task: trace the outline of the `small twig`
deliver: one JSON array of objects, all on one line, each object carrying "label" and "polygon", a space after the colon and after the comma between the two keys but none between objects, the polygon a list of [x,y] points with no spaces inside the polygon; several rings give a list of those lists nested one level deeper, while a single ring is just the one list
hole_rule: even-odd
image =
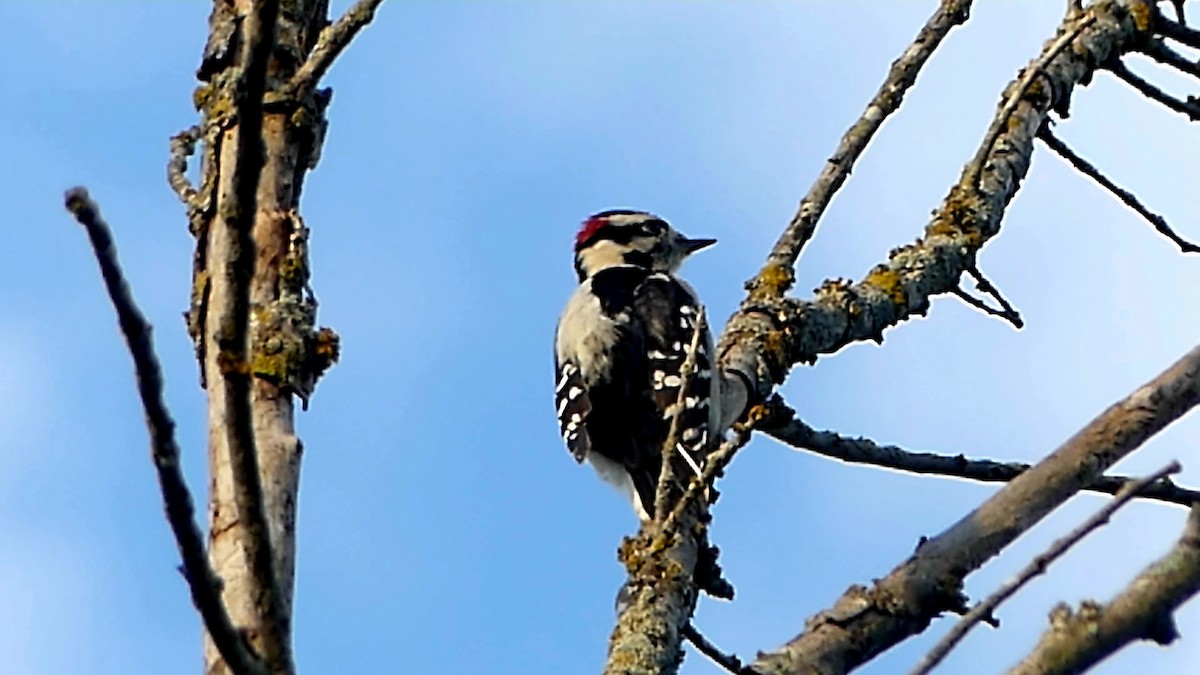
[{"label": "small twig", "polygon": [[968,183],[973,187],[979,187],[982,174],[987,163],[986,158],[992,151],[1001,133],[1007,128],[1010,118],[1026,94],[1036,77],[1041,74],[1045,67],[1085,29],[1095,21],[1095,14],[1089,14],[1086,18],[1080,19],[1070,30],[1066,31],[1033,63],[1027,66],[1006,100],[1003,106],[994,118],[979,148],[970,165],[974,167],[974,174]]},{"label": "small twig", "polygon": [[682,629],[683,635],[698,651],[707,657],[715,664],[733,675],[749,675],[738,657],[732,654],[726,653],[705,638],[692,623],[688,623]]},{"label": "small twig", "polygon": [[313,90],[336,59],[360,31],[374,19],[375,12],[384,0],[359,0],[339,19],[322,30],[313,49],[307,58],[284,88],[283,95],[290,97],[294,97],[304,92]]},{"label": "small twig", "polygon": [[[698,477],[702,475],[695,461],[679,443],[681,417],[686,408],[685,403],[696,371],[697,360],[706,326],[705,308],[699,306],[696,316],[692,339],[679,373],[680,383],[675,403],[670,410],[671,419],[668,433],[660,452],[662,464],[655,497],[655,520],[661,522],[668,512],[668,504],[671,484],[675,481],[674,474],[673,459],[676,452],[682,455]],[[709,405],[717,405],[713,400]]]},{"label": "small twig", "polygon": [[65,206],[86,230],[135,367],[137,384],[151,442],[152,455],[167,516],[181,556],[183,572],[191,593],[192,600],[223,659],[236,674],[266,675],[263,664],[244,642],[241,633],[233,624],[221,598],[222,580],[216,574],[208,561],[202,533],[196,522],[193,501],[180,468],[180,449],[174,434],[175,424],[165,403],[161,368],[152,343],[152,329],[135,302],[120,266],[111,230],[99,213],[99,208],[82,186],[66,192]]},{"label": "small twig", "polygon": [[1174,68],[1184,74],[1200,77],[1200,65],[1167,46],[1161,39],[1151,39],[1138,50],[1160,63]]},{"label": "small twig", "polygon": [[966,271],[974,278],[978,290],[982,292],[990,295],[999,303],[1003,310],[1000,316],[1008,320],[1018,329],[1023,327],[1024,323],[1019,313],[1013,306],[982,273],[976,266],[969,266]]},{"label": "small twig", "polygon": [[[862,114],[843,135],[833,154],[823,166],[820,174],[801,201],[797,211],[773,248],[762,270],[751,283],[770,295],[781,297],[791,285],[791,270],[805,245],[812,237],[822,215],[850,174],[854,165],[884,121],[899,108],[907,91],[914,85],[920,71],[951,30],[969,19],[971,0],[942,0],[937,9],[922,28],[916,38],[893,63],[885,80]],[[779,280],[780,272],[786,273],[787,281]]]},{"label": "small twig", "polygon": [[1147,97],[1181,114],[1187,116],[1189,120],[1195,121],[1200,120],[1200,105],[1192,100],[1182,101],[1166,93],[1162,90],[1139,76],[1133,73],[1120,60],[1115,60],[1105,66],[1113,74]]},{"label": "small twig", "polygon": [[1175,232],[1161,215],[1152,212],[1146,208],[1134,194],[1116,185],[1093,165],[1070,149],[1067,145],[1051,132],[1048,127],[1044,126],[1038,131],[1038,137],[1052,150],[1083,174],[1091,178],[1150,223],[1158,232],[1172,241],[1185,253],[1200,253],[1200,247],[1184,239]]},{"label": "small twig", "polygon": [[167,173],[169,184],[186,207],[192,208],[198,193],[186,175],[188,163],[188,158],[194,154],[196,145],[202,132],[198,126],[193,126],[173,136],[170,140],[170,156],[167,166]]},{"label": "small twig", "polygon": [[911,672],[910,675],[925,675],[941,662],[978,622],[993,615],[995,609],[1033,578],[1044,573],[1050,565],[1091,532],[1108,522],[1114,513],[1128,502],[1143,488],[1171,474],[1179,472],[1181,468],[1178,462],[1173,462],[1152,474],[1126,485],[1114,498],[1078,527],[1063,537],[1058,539],[1045,551],[1037,556],[1015,576],[982,601],[975,605],[934,647]]},{"label": "small twig", "polygon": [[667,533],[674,527],[692,501],[696,499],[712,485],[717,477],[723,475],[724,470],[737,452],[750,440],[751,432],[750,427],[735,427],[729,438],[706,458],[702,476],[693,477],[686,491],[663,522],[662,530]]},{"label": "small twig", "polygon": [[1186,23],[1184,8],[1185,0],[1171,0],[1179,24],[1185,25]]},{"label": "small twig", "polygon": [[968,304],[988,314],[1009,322],[1018,330],[1024,327],[1024,323],[1019,313],[982,274],[975,266],[969,266],[966,271],[974,278],[978,290],[988,294],[997,300],[1002,309],[998,310],[989,306],[982,300],[970,295],[960,287],[953,288],[951,292]]},{"label": "small twig", "polygon": [[1182,24],[1182,20],[1178,23],[1160,17],[1155,26],[1156,32],[1174,40],[1189,47],[1200,49],[1200,31],[1188,27]]},{"label": "small twig", "polygon": [[[763,431],[777,440],[792,447],[849,463],[863,464],[918,474],[952,477],[982,482],[1009,482],[1030,468],[1030,464],[982,459],[970,459],[960,454],[955,456],[905,450],[895,445],[881,445],[869,439],[845,437],[834,432],[817,430],[795,417],[784,423],[763,427]],[[1200,501],[1200,491],[1181,487],[1166,478],[1139,491],[1138,497],[1184,506]],[[1115,495],[1137,479],[1120,476],[1101,476],[1083,489],[1093,492]],[[778,417],[786,418],[792,412],[784,408]]]},{"label": "small twig", "polygon": [[1009,675],[1054,675],[1085,672],[1108,656],[1136,640],[1149,640],[1161,645],[1171,644],[1179,635],[1171,614],[1200,590],[1200,504],[1191,509],[1182,536],[1169,552],[1138,575],[1119,595],[1106,605],[1086,600],[1077,613],[1061,602],[1050,613],[1051,626],[1031,653],[1019,664],[1009,671]]}]

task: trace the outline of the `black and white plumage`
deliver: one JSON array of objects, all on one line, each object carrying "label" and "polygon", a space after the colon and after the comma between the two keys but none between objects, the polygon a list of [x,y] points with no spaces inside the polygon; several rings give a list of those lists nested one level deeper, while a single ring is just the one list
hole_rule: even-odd
[{"label": "black and white plumage", "polygon": [[[640,518],[649,519],[654,511],[655,493],[661,470],[662,454],[682,380],[680,371],[692,343],[701,306],[693,290],[674,274],[687,256],[715,242],[710,239],[687,239],[659,218],[648,213],[622,210],[601,212],[586,220],[576,238],[575,266],[580,282],[558,323],[555,344],[556,387],[555,402],[563,440],[576,460],[590,462],[603,479],[628,494]],[[707,329],[700,339],[693,372],[680,416],[678,453],[697,471],[718,421],[716,381],[711,372],[712,341]]]}]

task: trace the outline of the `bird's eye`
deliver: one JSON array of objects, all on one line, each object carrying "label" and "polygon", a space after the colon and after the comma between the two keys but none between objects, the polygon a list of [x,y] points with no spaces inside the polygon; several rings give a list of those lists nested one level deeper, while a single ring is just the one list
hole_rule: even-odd
[{"label": "bird's eye", "polygon": [[657,237],[662,235],[666,229],[666,223],[660,220],[649,220],[642,224],[642,228],[645,233],[650,236]]}]

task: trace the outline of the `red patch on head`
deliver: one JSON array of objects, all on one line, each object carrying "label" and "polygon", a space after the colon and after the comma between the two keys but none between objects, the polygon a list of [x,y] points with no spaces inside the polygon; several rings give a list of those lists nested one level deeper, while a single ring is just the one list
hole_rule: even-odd
[{"label": "red patch on head", "polygon": [[584,221],[575,239],[575,248],[578,250],[588,244],[591,239],[604,227],[608,224],[607,218],[597,216],[593,216]]}]

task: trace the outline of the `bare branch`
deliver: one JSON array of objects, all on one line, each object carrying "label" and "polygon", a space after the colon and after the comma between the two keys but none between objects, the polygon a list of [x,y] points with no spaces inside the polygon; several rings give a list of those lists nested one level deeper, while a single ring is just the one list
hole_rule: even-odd
[{"label": "bare branch", "polygon": [[[790,446],[849,463],[864,464],[919,474],[954,477],[983,482],[1009,482],[1029,469],[1030,464],[967,458],[961,454],[952,456],[925,452],[908,451],[894,445],[881,445],[869,439],[846,437],[830,431],[818,431],[797,418],[789,418],[784,414],[779,417],[787,422],[772,421],[778,426],[765,427],[763,431],[777,440]],[[1185,506],[1200,501],[1200,491],[1178,486],[1167,477],[1139,491],[1137,497]],[[1100,476],[1083,490],[1114,495],[1137,479],[1121,476]]]},{"label": "bare branch", "polygon": [[[1002,133],[1008,127],[1011,118],[1020,103],[1026,99],[1036,78],[1045,75],[1045,70],[1050,62],[1078,37],[1083,30],[1091,26],[1097,18],[1093,12],[1076,18],[1071,16],[1065,19],[1058,38],[1043,50],[1042,54],[1021,73],[1015,85],[1007,89],[1003,105],[994,117],[976,154],[969,165],[972,171],[969,183],[971,187],[977,187],[986,165],[988,156],[996,149],[996,144]],[[1048,79],[1047,84],[1053,87],[1053,81]]]},{"label": "bare branch", "polygon": [[1182,18],[1178,23],[1166,19],[1160,16],[1155,23],[1154,30],[1158,33],[1174,40],[1189,47],[1200,49],[1200,31],[1188,27],[1182,24]]},{"label": "bare branch", "polygon": [[[951,292],[969,305],[989,315],[997,317],[1010,323],[1017,329],[1023,328],[1024,323],[1018,312],[1010,306],[1000,309],[996,309],[988,305],[983,301],[971,295],[960,287],[955,287]],[[992,294],[1007,306],[1007,302],[997,293]],[[977,287],[981,285],[977,281]],[[988,284],[990,288],[995,289]]]},{"label": "bare branch", "polygon": [[1150,223],[1157,231],[1177,245],[1183,253],[1193,253],[1200,252],[1200,247],[1184,239],[1175,232],[1161,215],[1154,213],[1147,209],[1133,193],[1118,186],[1099,171],[1096,167],[1080,156],[1050,131],[1048,127],[1044,127],[1038,131],[1038,137],[1052,150],[1083,174],[1091,178]]},{"label": "bare branch", "polygon": [[1020,663],[1009,671],[1009,675],[1051,675],[1083,672],[1135,640],[1149,640],[1161,645],[1171,644],[1178,636],[1172,613],[1200,589],[1200,504],[1190,511],[1182,536],[1169,553],[1141,573],[1115,598],[1106,606],[1086,600],[1076,613],[1062,602],[1052,610],[1050,616],[1051,626],[1031,653]]},{"label": "bare branch", "polygon": [[803,247],[812,236],[821,217],[834,196],[849,176],[854,164],[885,120],[900,107],[905,93],[914,84],[921,69],[951,30],[969,19],[971,0],[943,0],[910,45],[892,65],[884,82],[863,113],[845,133],[833,155],[828,159],[820,174],[800,203],[798,210],[773,248],[763,268],[749,284],[753,294],[762,294],[769,297],[781,297],[790,287],[794,280],[793,267]]},{"label": "bare branch", "polygon": [[966,271],[974,278],[978,290],[991,296],[1000,304],[1002,311],[997,315],[1011,322],[1015,328],[1020,329],[1025,325],[1019,313],[1004,297],[1000,292],[982,273],[976,266],[969,266]]},{"label": "bare branch", "polygon": [[197,197],[198,192],[186,176],[188,158],[194,154],[196,145],[200,138],[201,132],[200,128],[194,125],[170,138],[170,157],[167,167],[168,182],[185,206],[191,209]]},{"label": "bare branch", "polygon": [[[661,449],[662,464],[655,497],[655,512],[652,517],[661,523],[668,513],[671,487],[675,481],[674,470],[674,457],[678,452],[699,477],[701,472],[696,462],[680,444],[680,424],[691,385],[697,366],[697,359],[704,334],[707,329],[705,309],[700,307],[696,316],[692,339],[679,373],[680,383],[676,400],[670,411],[670,423],[668,433]],[[711,406],[717,402],[710,402]]]},{"label": "bare branch", "polygon": [[[752,291],[726,327],[719,350],[722,369],[738,373],[750,382],[757,397],[766,397],[796,363],[810,363],[851,343],[864,340],[882,341],[884,330],[929,309],[931,297],[955,289],[962,273],[974,265],[978,251],[999,232],[1003,215],[1029,169],[1035,135],[1053,109],[1065,109],[1075,86],[1091,77],[1098,65],[1141,44],[1152,21],[1140,21],[1135,17],[1157,17],[1157,8],[1148,0],[1098,0],[1087,7],[1084,15],[1058,31],[1067,35],[1086,24],[1069,43],[1053,40],[1006,92],[1025,92],[1018,97],[1007,93],[997,116],[1007,119],[994,139],[989,132],[975,160],[968,164],[917,242],[892,250],[887,261],[875,267],[857,284],[839,279],[825,282],[808,301],[774,297],[761,291]],[[1039,85],[1022,86],[1030,72],[1040,73]]]},{"label": "bare branch", "polygon": [[938,665],[978,622],[992,616],[995,609],[1033,578],[1044,573],[1052,563],[1094,530],[1107,523],[1114,513],[1132,499],[1141,489],[1171,474],[1180,472],[1181,468],[1178,462],[1173,462],[1167,466],[1150,475],[1128,484],[1109,502],[1078,527],[1063,537],[1058,539],[1044,552],[1038,555],[1014,577],[970,610],[934,647],[911,672],[910,675],[925,675]]},{"label": "bare branch", "polygon": [[289,623],[273,562],[272,544],[266,518],[251,407],[251,379],[248,361],[250,287],[255,265],[255,245],[252,233],[257,211],[257,193],[265,157],[262,139],[263,106],[268,62],[273,45],[279,0],[267,0],[251,3],[252,10],[243,19],[244,38],[239,56],[239,79],[237,83],[237,133],[236,160],[232,170],[233,189],[223,207],[230,230],[229,259],[217,268],[226,280],[220,287],[227,295],[219,305],[227,310],[217,321],[222,376],[219,384],[228,403],[225,429],[235,487],[235,496],[244,552],[253,577],[250,591],[253,605],[259,613],[262,652],[271,672],[294,673],[289,638]]},{"label": "bare branch", "polygon": [[1200,77],[1200,65],[1167,46],[1161,39],[1151,39],[1138,50],[1160,63],[1172,67],[1184,74]]},{"label": "bare branch", "polygon": [[192,600],[214,642],[233,672],[242,675],[266,675],[264,665],[249,648],[240,632],[233,624],[220,597],[222,582],[208,562],[202,534],[196,522],[193,501],[180,468],[180,449],[174,435],[175,424],[165,404],[161,368],[153,348],[151,327],[136,304],[121,269],[111,231],[99,213],[99,208],[83,187],[75,187],[65,194],[66,207],[86,230],[134,364],[139,392],[151,442],[151,450],[168,521],[176,540],[182,561],[182,571],[191,593]]},{"label": "bare branch", "polygon": [[733,675],[752,675],[743,666],[739,658],[732,654],[727,654],[704,637],[692,623],[688,623],[683,630],[683,635],[698,651],[706,656],[715,664]]},{"label": "bare branch", "polygon": [[1109,408],[1038,464],[1016,477],[984,503],[942,533],[922,543],[914,554],[871,587],[852,586],[831,608],[808,620],[805,631],[776,651],[761,655],[752,667],[763,675],[802,672],[848,672],[904,639],[925,629],[933,618],[945,611],[966,611],[962,580],[1077,492],[1094,482],[1104,471],[1200,402],[1200,345],[1147,384]]},{"label": "bare branch", "polygon": [[1193,100],[1182,101],[1166,93],[1162,90],[1139,76],[1133,73],[1120,60],[1115,60],[1105,66],[1105,68],[1145,96],[1181,114],[1187,116],[1189,120],[1195,121],[1200,120],[1200,105]]},{"label": "bare branch", "polygon": [[307,58],[284,88],[283,95],[293,97],[316,88],[321,79],[336,59],[360,31],[370,23],[383,0],[358,0],[341,18],[321,31],[315,46]]}]

